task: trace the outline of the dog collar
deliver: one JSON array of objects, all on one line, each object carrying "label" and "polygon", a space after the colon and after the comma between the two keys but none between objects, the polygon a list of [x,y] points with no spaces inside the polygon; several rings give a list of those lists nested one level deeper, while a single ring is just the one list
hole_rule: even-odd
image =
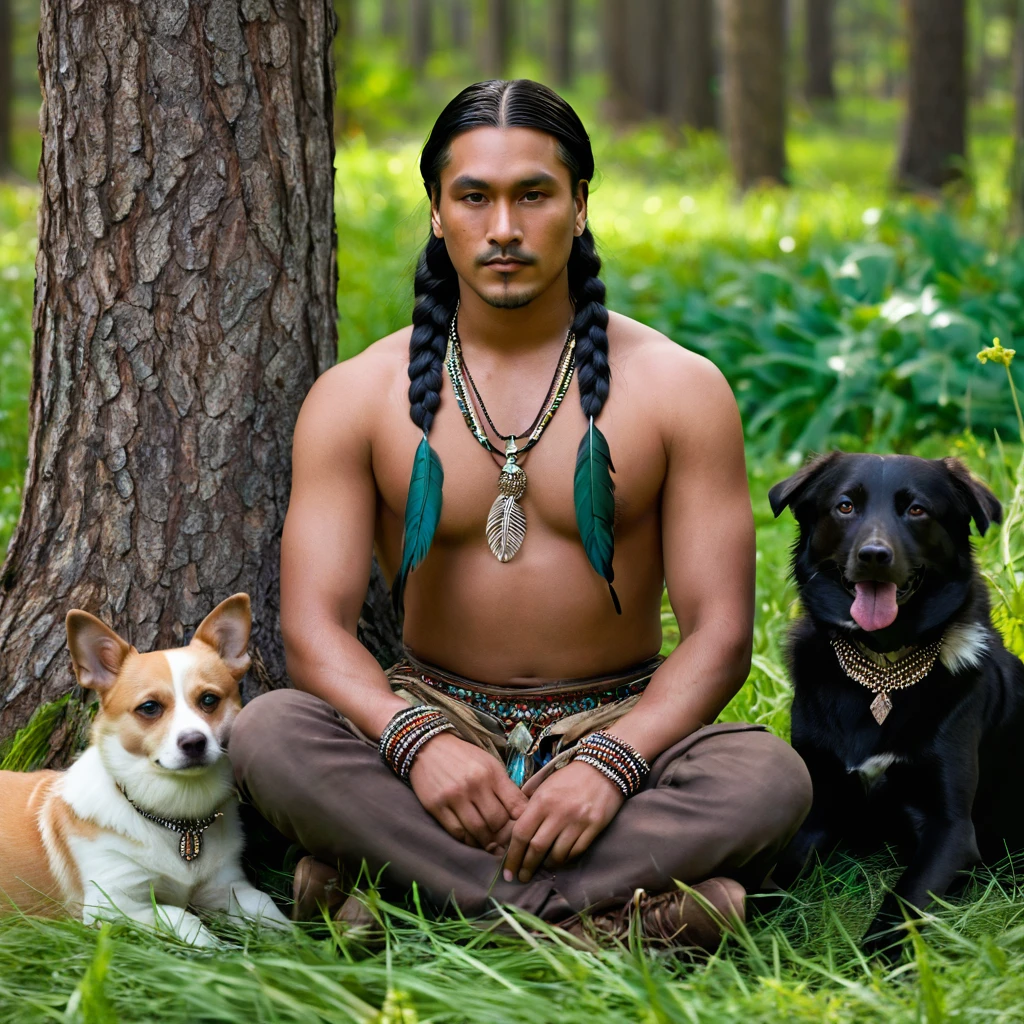
[{"label": "dog collar", "polygon": [[217,811],[201,819],[172,819],[155,815],[140,808],[128,797],[123,787],[118,783],[118,789],[132,808],[143,817],[160,825],[169,830],[180,834],[179,853],[182,859],[188,862],[198,859],[202,851],[201,836],[215,821],[223,816],[223,812]]},{"label": "dog collar", "polygon": [[928,645],[911,649],[909,653],[895,662],[882,665],[870,659],[847,640],[837,636],[830,641],[836,653],[839,664],[847,676],[870,690],[875,696],[869,707],[879,726],[884,722],[892,708],[891,692],[910,687],[924,678],[932,669],[941,652],[943,641],[942,637]]}]

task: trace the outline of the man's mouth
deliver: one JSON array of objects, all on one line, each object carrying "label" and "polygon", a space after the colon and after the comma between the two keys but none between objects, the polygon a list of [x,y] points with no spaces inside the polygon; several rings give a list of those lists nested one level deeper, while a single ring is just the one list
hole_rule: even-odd
[{"label": "man's mouth", "polygon": [[916,591],[924,574],[924,568],[920,565],[911,574],[901,587],[894,582],[872,580],[850,581],[840,569],[842,585],[854,598],[851,607],[851,616],[860,628],[866,631],[874,631],[888,627],[894,622],[898,614],[899,605],[906,602]]},{"label": "man's mouth", "polygon": [[502,273],[512,272],[527,265],[525,261],[519,260],[502,258],[502,259],[486,261],[485,266],[497,272]]}]

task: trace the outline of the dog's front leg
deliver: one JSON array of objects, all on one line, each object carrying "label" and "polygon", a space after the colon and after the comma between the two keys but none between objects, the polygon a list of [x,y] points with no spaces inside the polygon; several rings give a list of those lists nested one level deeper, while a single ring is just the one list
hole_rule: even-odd
[{"label": "dog's front leg", "polygon": [[182,941],[197,947],[211,947],[221,945],[215,936],[207,929],[196,915],[183,908],[153,901],[146,903],[137,895],[114,890],[102,890],[99,886],[91,885],[87,889],[83,909],[83,922],[88,925],[110,920],[126,917],[159,931],[168,931]]},{"label": "dog's front leg", "polygon": [[924,817],[914,854],[892,892],[886,896],[878,913],[866,933],[864,949],[872,954],[890,950],[890,959],[898,954],[898,942],[901,936],[893,930],[904,923],[903,904],[922,912],[934,897],[940,897],[946,892],[958,872],[971,867],[981,861],[971,814],[977,779],[976,754],[963,758],[949,757],[949,763],[938,766],[914,788],[918,794],[936,794],[927,806],[919,809]]},{"label": "dog's front leg", "polygon": [[251,885],[239,868],[226,867],[192,896],[192,904],[197,908],[226,914],[237,921],[286,929],[290,929],[292,925],[278,908],[270,896]]}]

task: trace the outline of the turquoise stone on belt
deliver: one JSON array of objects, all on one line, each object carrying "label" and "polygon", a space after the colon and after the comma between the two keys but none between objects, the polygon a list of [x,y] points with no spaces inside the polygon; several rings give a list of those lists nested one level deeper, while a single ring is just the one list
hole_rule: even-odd
[{"label": "turquoise stone on belt", "polygon": [[511,732],[507,740],[509,752],[506,768],[508,776],[517,787],[521,787],[525,780],[528,757],[528,753],[532,744],[532,737],[529,729],[524,722],[520,721]]}]

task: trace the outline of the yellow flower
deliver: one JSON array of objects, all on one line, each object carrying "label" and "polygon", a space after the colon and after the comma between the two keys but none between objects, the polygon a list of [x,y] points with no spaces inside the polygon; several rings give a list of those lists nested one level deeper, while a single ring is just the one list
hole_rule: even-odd
[{"label": "yellow flower", "polygon": [[993,339],[993,345],[978,352],[977,355],[978,360],[983,363],[990,361],[1000,363],[1008,368],[1012,362],[1015,355],[1015,349],[1005,348],[1000,344],[1000,339],[997,337]]}]

